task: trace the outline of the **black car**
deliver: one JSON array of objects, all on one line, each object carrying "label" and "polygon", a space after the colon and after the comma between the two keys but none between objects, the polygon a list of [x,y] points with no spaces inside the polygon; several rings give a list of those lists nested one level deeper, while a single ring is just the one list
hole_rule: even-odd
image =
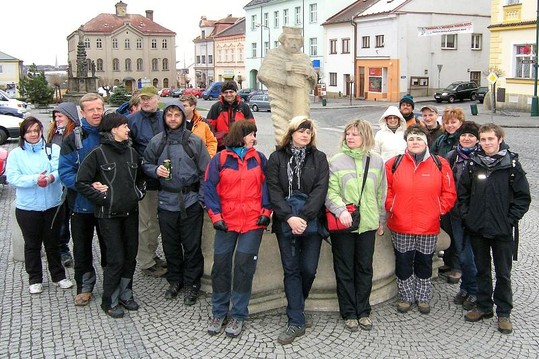
[{"label": "black car", "polygon": [[246,103],[249,99],[248,98],[250,93],[254,90],[253,89],[247,88],[245,89],[241,89],[237,91],[237,93]]},{"label": "black car", "polygon": [[441,103],[443,101],[447,101],[450,103],[454,103],[457,99],[460,100],[469,99],[475,101],[477,97],[477,92],[478,88],[476,83],[472,81],[459,81],[451,84],[444,89],[443,90],[439,90],[434,94],[434,98],[437,103]]},{"label": "black car", "polygon": [[481,103],[483,103],[485,97],[488,92],[488,87],[479,87],[477,91],[477,101]]}]

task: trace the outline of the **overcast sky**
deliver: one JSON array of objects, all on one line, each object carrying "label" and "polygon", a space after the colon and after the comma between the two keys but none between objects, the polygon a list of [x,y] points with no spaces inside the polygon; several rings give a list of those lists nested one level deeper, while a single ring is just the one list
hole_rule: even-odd
[{"label": "overcast sky", "polygon": [[[59,65],[67,64],[67,36],[79,27],[101,13],[115,14],[115,0],[2,0],[2,39],[0,43],[0,51],[19,59],[23,61],[26,66],[35,63],[39,65],[55,65],[56,59]],[[209,19],[215,20],[225,17],[229,14],[239,17],[246,16],[243,8],[250,0],[243,0],[123,0],[127,5],[127,13],[145,15],[145,10],[154,10],[153,18],[155,22],[176,33],[176,39],[178,67],[183,67],[184,54],[188,65],[193,62],[194,46],[192,40],[200,33],[198,25],[201,16],[205,16]]]}]

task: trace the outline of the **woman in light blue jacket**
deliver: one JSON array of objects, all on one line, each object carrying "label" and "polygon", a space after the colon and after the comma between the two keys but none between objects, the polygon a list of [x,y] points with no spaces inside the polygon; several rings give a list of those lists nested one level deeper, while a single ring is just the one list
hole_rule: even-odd
[{"label": "woman in light blue jacket", "polygon": [[24,240],[25,267],[29,277],[29,293],[36,294],[43,292],[43,279],[41,257],[41,246],[44,245],[52,282],[65,290],[73,286],[72,282],[66,278],[65,270],[61,263],[59,236],[63,213],[58,213],[58,209],[61,204],[62,186],[58,174],[58,163],[60,151],[60,147],[54,144],[46,145],[43,135],[43,126],[39,120],[31,116],[21,122],[20,131],[21,136],[18,147],[11,151],[7,162],[6,173],[8,183],[16,188],[16,218],[22,232]]}]

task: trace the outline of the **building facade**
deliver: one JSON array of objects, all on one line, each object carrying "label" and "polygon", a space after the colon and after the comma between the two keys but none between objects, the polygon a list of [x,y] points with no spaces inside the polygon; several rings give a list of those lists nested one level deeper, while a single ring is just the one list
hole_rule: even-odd
[{"label": "building facade", "polygon": [[81,29],[73,32],[67,37],[68,45],[68,60],[73,69],[77,62],[77,44],[82,33],[87,57],[93,64],[94,71],[100,85],[125,85],[130,92],[145,85],[151,84],[158,88],[173,87],[177,86],[175,37],[176,33],[154,22],[152,10],[146,10],[146,16],[127,13],[127,5],[120,0],[115,6],[116,10],[114,14],[100,14],[83,25]]},{"label": "building facade", "polygon": [[233,25],[215,35],[214,40],[215,62],[215,80],[219,81],[234,80],[239,83],[240,88],[243,83],[245,76],[244,51],[245,37],[245,18],[242,17]]},{"label": "building facade", "polygon": [[22,78],[23,74],[23,61],[16,58],[0,51],[0,89],[4,90],[11,98],[15,98],[19,96],[19,91],[18,91],[20,79]]}]

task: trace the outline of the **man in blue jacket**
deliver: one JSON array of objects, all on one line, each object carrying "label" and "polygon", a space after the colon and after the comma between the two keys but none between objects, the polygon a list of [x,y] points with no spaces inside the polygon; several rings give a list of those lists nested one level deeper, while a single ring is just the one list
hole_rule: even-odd
[{"label": "man in blue jacket", "polygon": [[99,128],[104,112],[104,99],[96,93],[88,93],[81,98],[80,103],[81,113],[83,117],[81,121],[81,128],[77,127],[62,143],[59,164],[59,173],[61,181],[68,189],[67,197],[69,206],[73,213],[71,219],[71,229],[73,241],[73,251],[75,263],[75,278],[77,286],[77,294],[75,298],[75,306],[86,306],[92,297],[92,292],[96,282],[96,274],[93,264],[92,244],[95,228],[98,236],[101,252],[101,266],[106,266],[106,249],[96,220],[94,216],[94,206],[89,200],[78,192],[75,187],[77,172],[82,161],[90,151],[99,145],[100,141]]}]

